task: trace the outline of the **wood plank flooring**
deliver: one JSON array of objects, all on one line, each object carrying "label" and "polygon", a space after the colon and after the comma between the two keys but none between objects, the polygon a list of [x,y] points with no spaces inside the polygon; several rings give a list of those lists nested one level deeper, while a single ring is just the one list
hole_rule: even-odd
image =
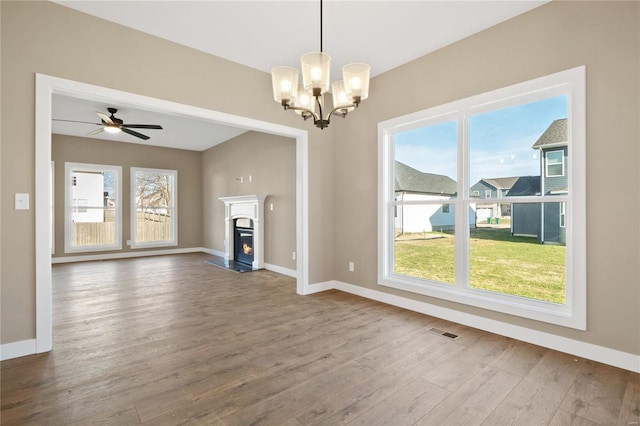
[{"label": "wood plank flooring", "polygon": [[[640,375],[336,291],[306,296],[295,295],[295,280],[269,271],[238,274],[205,263],[209,256],[202,254],[183,255],[58,265],[53,267],[54,351],[1,362],[1,425],[290,425],[462,425],[638,425],[640,421]],[[461,336],[454,341],[428,331],[433,327]]]}]

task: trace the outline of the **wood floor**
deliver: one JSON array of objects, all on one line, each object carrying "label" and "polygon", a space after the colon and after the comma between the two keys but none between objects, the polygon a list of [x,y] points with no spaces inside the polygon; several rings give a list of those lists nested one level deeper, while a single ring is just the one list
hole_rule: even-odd
[{"label": "wood floor", "polygon": [[[269,271],[237,274],[206,263],[207,255],[197,254],[59,265],[53,267],[54,351],[1,362],[1,425],[172,425],[187,424],[210,425],[433,425],[464,424],[493,425],[637,425],[640,420],[640,375],[335,291],[306,296],[295,295],[295,280]],[[460,336],[454,341],[429,331],[434,328]]]}]

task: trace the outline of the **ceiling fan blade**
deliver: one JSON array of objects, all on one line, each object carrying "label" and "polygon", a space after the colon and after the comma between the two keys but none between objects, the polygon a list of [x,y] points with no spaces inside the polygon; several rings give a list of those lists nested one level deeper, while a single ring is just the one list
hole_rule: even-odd
[{"label": "ceiling fan blade", "polygon": [[104,127],[101,126],[101,127],[87,134],[88,136],[90,135],[92,135],[90,136],[95,135],[104,131]]},{"label": "ceiling fan blade", "polygon": [[111,125],[115,125],[115,124],[109,116],[105,114],[100,112],[96,112],[96,113],[101,119],[104,122]]},{"label": "ceiling fan blade", "polygon": [[137,132],[126,128],[127,127],[121,127],[122,132],[124,132],[133,136],[146,140],[150,139],[150,137],[148,136]]},{"label": "ceiling fan blade", "polygon": [[103,125],[100,123],[96,123],[81,121],[72,120],[60,119],[53,118],[52,121],[68,122],[75,123],[89,124],[101,126]]},{"label": "ceiling fan blade", "polygon": [[135,124],[123,124],[122,127],[130,128],[149,129],[156,129],[161,130],[163,129],[162,126],[158,125],[153,125]]}]

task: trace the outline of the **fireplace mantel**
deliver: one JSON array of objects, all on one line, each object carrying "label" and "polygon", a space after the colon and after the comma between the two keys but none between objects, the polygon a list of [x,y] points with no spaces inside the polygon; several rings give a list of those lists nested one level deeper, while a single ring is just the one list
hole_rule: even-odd
[{"label": "fireplace mantel", "polygon": [[254,250],[254,258],[252,266],[254,270],[264,268],[264,202],[267,196],[265,195],[248,195],[244,196],[219,197],[219,200],[225,204],[225,261],[234,260],[234,241],[233,232],[234,220],[238,218],[248,218],[253,221],[254,231],[253,240]]}]

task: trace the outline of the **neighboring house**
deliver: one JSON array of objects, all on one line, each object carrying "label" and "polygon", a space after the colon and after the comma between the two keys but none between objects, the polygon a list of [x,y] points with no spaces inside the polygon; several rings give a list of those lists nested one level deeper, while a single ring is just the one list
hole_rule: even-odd
[{"label": "neighboring house", "polygon": [[489,201],[494,199],[506,196],[519,177],[515,177],[485,178],[480,180],[470,188],[470,196],[484,201],[478,201],[476,211],[477,221],[483,221],[488,218],[511,216],[511,203],[499,203],[496,201]]},{"label": "neighboring house", "polygon": [[[442,203],[432,204],[398,205],[395,212],[395,230],[400,233],[409,232],[428,232],[454,229],[455,217],[455,206],[446,202],[454,197],[457,192],[457,185],[456,181],[447,176],[421,172],[400,162],[395,161],[395,201],[418,201],[435,200],[442,201]],[[475,210],[470,209],[470,224],[475,224]]]},{"label": "neighboring house", "polygon": [[[567,119],[558,119],[551,124],[535,143],[532,148],[540,151],[540,176],[521,177],[513,186],[508,196],[558,195],[567,193],[568,187],[567,164],[568,145],[567,130]],[[542,243],[561,244],[566,244],[566,217],[564,203],[554,203],[526,204],[522,203],[512,205],[512,218],[511,229],[513,235],[536,236]]]},{"label": "neighboring house", "polygon": [[104,207],[106,200],[104,192],[104,177],[102,173],[75,171],[72,176],[72,214],[73,222],[90,222],[94,223],[99,222],[104,222],[104,209],[94,207]]}]

